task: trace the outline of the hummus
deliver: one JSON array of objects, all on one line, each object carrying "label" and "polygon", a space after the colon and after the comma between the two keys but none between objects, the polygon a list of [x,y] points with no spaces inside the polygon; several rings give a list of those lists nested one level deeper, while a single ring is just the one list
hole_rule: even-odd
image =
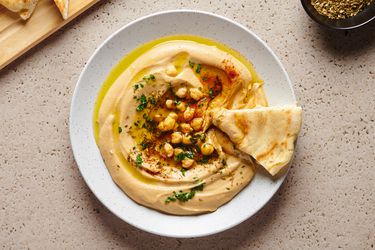
[{"label": "hummus", "polygon": [[234,109],[253,108],[257,106],[268,106],[262,87],[262,82],[255,81],[251,71],[235,56],[215,46],[186,40],[171,40],[157,45],[142,54],[126,68],[107,91],[100,105],[96,121],[98,128],[97,142],[104,161],[115,183],[131,198],[139,204],[170,214],[189,215],[215,211],[219,207],[229,201],[249,183],[254,175],[254,166],[250,157],[237,151],[227,136],[213,127],[210,112],[215,109]]}]

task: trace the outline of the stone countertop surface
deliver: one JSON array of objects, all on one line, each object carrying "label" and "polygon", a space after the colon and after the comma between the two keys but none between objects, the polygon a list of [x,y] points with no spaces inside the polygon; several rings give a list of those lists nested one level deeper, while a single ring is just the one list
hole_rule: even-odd
[{"label": "stone countertop surface", "polygon": [[[212,1],[204,0],[182,1],[173,0],[153,1],[118,0],[101,2],[11,64],[0,72],[0,247],[7,249],[68,249],[79,248],[92,249],[135,248],[152,249],[242,249],[249,248],[272,249],[316,249],[320,248],[373,249],[375,244],[375,91],[375,22],[354,31],[333,31],[322,29],[307,16],[299,1],[248,1],[244,0]],[[192,239],[178,239],[161,237],[138,230],[114,216],[98,201],[85,184],[74,161],[69,139],[68,122],[72,94],[79,75],[88,58],[107,36],[136,18],[158,11],[179,8],[199,9],[216,13],[232,19],[246,26],[260,36],[276,53],[284,65],[293,83],[297,98],[304,111],[303,127],[299,139],[294,162],[285,182],[273,199],[255,216],[232,229],[207,237]]]}]

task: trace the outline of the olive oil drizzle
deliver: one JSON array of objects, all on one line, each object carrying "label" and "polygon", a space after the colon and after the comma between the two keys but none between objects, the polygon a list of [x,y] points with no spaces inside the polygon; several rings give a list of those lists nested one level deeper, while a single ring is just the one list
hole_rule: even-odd
[{"label": "olive oil drizzle", "polygon": [[[177,40],[193,41],[199,43],[216,47],[232,55],[233,56],[246,66],[252,75],[252,82],[258,82],[262,83],[263,81],[256,72],[252,64],[238,52],[225,45],[209,39],[197,36],[189,35],[173,35],[160,38],[146,43],[134,49],[121,59],[117,65],[111,70],[98,93],[94,108],[93,117],[93,127],[95,140],[98,144],[99,132],[99,124],[97,122],[100,108],[104,98],[111,87],[121,74],[140,56],[161,43]],[[115,153],[121,163],[132,176],[141,181],[147,184],[152,184],[157,182],[143,175],[125,159],[122,154],[121,149],[117,147]],[[113,125],[113,132],[116,145],[119,145],[120,134],[119,131],[119,112],[115,111],[115,117]],[[188,55],[182,54],[176,56],[175,61],[176,67],[178,71],[182,70],[178,66],[182,67],[182,65],[186,62]],[[133,87],[134,83],[141,79],[148,71],[146,68],[145,71],[139,72],[132,80],[128,87]],[[121,128],[122,133],[125,133],[124,128]]]},{"label": "olive oil drizzle", "polygon": [[121,59],[117,65],[112,69],[107,78],[104,82],[98,94],[94,108],[93,117],[93,126],[94,134],[96,142],[98,142],[99,129],[98,122],[97,124],[99,110],[103,100],[106,94],[110,88],[120,75],[141,55],[145,53],[154,47],[162,43],[175,40],[185,40],[192,41],[207,45],[214,46],[232,55],[233,56],[246,66],[252,75],[253,79],[252,82],[263,82],[256,72],[253,65],[245,58],[238,52],[221,43],[205,38],[197,36],[191,35],[173,35],[160,38],[146,43],[134,49],[130,52],[125,57]]}]

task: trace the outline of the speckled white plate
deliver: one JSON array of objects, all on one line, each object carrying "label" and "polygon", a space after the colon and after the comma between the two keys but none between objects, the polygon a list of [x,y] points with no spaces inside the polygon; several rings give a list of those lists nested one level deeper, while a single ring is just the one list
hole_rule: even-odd
[{"label": "speckled white plate", "polygon": [[164,36],[175,34],[193,34],[213,39],[228,45],[237,50],[251,61],[260,75],[265,81],[265,89],[270,105],[279,105],[295,103],[295,98],[288,75],[278,59],[268,46],[252,32],[242,25],[223,17],[202,11],[180,10],[162,12],[147,16],[132,22],[119,30],[112,35],[94,52],[81,74],[72,99],[70,118],[70,137],[75,159],[82,175],[88,186],[100,201],[112,212],[126,222],[145,231],[160,235],[174,237],[193,237],[204,236],[220,232],[235,226],[252,216],[266,204],[277,191],[285,178],[285,176],[275,181],[264,175],[258,173],[252,182],[231,201],[212,213],[195,216],[179,216],[167,215],[142,206],[135,203],[122,192],[112,180],[101,157],[93,135],[92,120],[93,108],[99,89],[112,68],[130,51],[145,42]]}]

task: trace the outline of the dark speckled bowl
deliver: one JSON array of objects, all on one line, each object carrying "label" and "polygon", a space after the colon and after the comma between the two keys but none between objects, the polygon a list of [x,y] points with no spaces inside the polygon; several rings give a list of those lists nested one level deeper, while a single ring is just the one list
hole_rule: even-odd
[{"label": "dark speckled bowl", "polygon": [[333,29],[344,30],[353,29],[364,25],[375,19],[375,0],[368,6],[363,10],[355,16],[345,19],[341,19],[335,20],[319,14],[316,10],[312,5],[310,0],[301,0],[303,6],[308,15],[314,20],[318,23],[329,28]]}]

